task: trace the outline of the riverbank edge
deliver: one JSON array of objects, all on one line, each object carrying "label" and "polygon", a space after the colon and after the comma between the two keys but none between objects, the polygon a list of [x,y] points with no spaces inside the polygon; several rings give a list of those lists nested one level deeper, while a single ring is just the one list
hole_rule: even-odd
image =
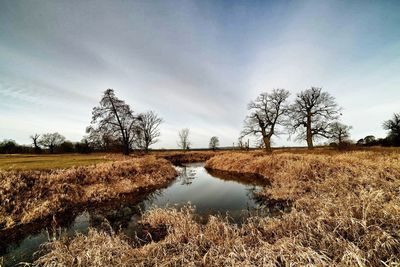
[{"label": "riverbank edge", "polygon": [[[166,187],[175,180],[178,174],[172,163],[166,160],[159,158],[154,159],[160,164],[164,165],[163,167],[169,169],[165,175],[160,175],[163,179],[152,184],[144,184],[139,186],[128,192],[117,192],[116,194],[110,195],[105,199],[91,201],[86,199],[74,200],[74,202],[69,202],[65,203],[55,211],[30,221],[16,223],[11,226],[0,229],[0,239],[2,243],[6,243],[5,240],[9,239],[8,237],[17,235],[15,234],[24,230],[22,229],[32,229],[32,225],[36,224],[40,224],[40,228],[43,228],[43,223],[51,223],[56,215],[57,216],[68,213],[72,213],[82,211],[88,208],[94,208],[105,203],[113,202],[121,200],[125,198],[130,197],[135,193],[138,197],[138,201],[140,201],[140,197],[147,195],[155,191]],[[160,170],[156,170],[150,169],[150,171],[141,173],[140,177],[144,179],[149,175],[151,175]],[[99,164],[82,167],[86,169],[91,168],[98,168]],[[99,165],[114,164],[119,162],[115,161],[113,162],[102,163]],[[133,158],[128,160],[134,162],[131,164],[135,164],[136,158]],[[67,172],[75,168],[69,168],[61,171]],[[115,186],[115,183],[109,183],[109,187]],[[140,180],[137,176],[135,180]],[[48,170],[43,173],[48,173]]]}]

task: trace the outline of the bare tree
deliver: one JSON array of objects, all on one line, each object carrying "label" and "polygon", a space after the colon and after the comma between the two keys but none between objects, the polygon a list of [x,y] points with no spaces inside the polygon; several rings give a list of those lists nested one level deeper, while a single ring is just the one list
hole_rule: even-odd
[{"label": "bare tree", "polygon": [[159,141],[157,139],[160,135],[159,127],[162,122],[163,122],[162,118],[159,118],[155,112],[151,111],[145,113],[140,115],[141,119],[138,124],[137,137],[137,139],[136,137],[138,147],[148,152],[150,145],[154,144]]},{"label": "bare tree", "polygon": [[211,137],[209,144],[209,148],[213,150],[214,152],[216,149],[219,145],[219,140],[217,136],[212,136],[214,137]]},{"label": "bare tree", "polygon": [[243,143],[243,138],[241,135],[238,139],[238,146],[239,150],[243,150],[245,146],[244,141]]},{"label": "bare tree", "polygon": [[41,145],[49,149],[50,153],[54,153],[54,149],[65,141],[65,137],[60,134],[56,132],[54,133],[49,133],[43,134],[38,142]]},{"label": "bare tree", "polygon": [[35,133],[35,134],[30,136],[30,137],[32,140],[34,147],[34,149],[35,153],[39,153],[41,150],[39,144],[39,142],[40,134]]},{"label": "bare tree", "polygon": [[191,144],[189,138],[189,132],[191,131],[187,128],[185,128],[179,131],[179,136],[178,145],[181,149],[186,150],[188,150]]},{"label": "bare tree", "polygon": [[248,109],[251,113],[246,118],[244,128],[242,132],[242,136],[249,135],[261,136],[266,151],[271,151],[271,137],[277,134],[276,127],[284,122],[283,117],[288,113],[288,107],[286,103],[290,93],[284,89],[275,89],[270,93],[262,93],[253,101],[248,104]]},{"label": "bare tree", "polygon": [[387,138],[390,142],[391,144],[396,146],[400,146],[400,113],[394,114],[393,113],[393,118],[384,122],[383,127],[384,129],[389,131],[388,138]]},{"label": "bare tree", "polygon": [[130,152],[131,147],[134,140],[138,125],[138,122],[142,119],[138,116],[134,116],[133,112],[128,104],[116,97],[113,89],[107,89],[104,93],[99,106],[93,108],[91,126],[88,127],[86,131],[90,134],[93,132],[112,134],[114,139],[119,141],[122,147],[123,154],[128,155]]},{"label": "bare tree", "polygon": [[330,139],[340,145],[346,141],[350,136],[350,130],[353,128],[350,126],[346,125],[339,122],[333,122],[332,124],[331,122],[329,129]]},{"label": "bare tree", "polygon": [[319,137],[329,138],[329,128],[332,121],[338,119],[340,110],[334,98],[329,93],[321,91],[321,88],[311,87],[312,88],[301,92],[297,96],[294,103],[290,108],[290,125],[289,127],[291,135],[297,133],[297,140],[306,140],[309,149],[313,149],[313,140]]}]

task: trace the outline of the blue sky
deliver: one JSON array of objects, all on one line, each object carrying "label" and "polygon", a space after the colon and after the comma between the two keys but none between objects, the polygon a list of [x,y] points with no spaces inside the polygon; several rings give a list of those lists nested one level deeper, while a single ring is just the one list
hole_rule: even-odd
[{"label": "blue sky", "polygon": [[[334,96],[343,108],[342,122],[353,126],[352,138],[356,140],[370,134],[380,137],[386,136],[381,124],[395,112],[400,112],[400,1],[88,1],[26,1],[0,0],[0,139],[11,138],[20,143],[29,143],[30,134],[58,131],[74,142],[80,140],[91,118],[91,110],[98,102],[104,89],[114,88],[117,95],[128,102],[136,112],[153,110],[166,120],[161,129],[161,142],[153,147],[175,148],[179,129],[186,127],[191,129],[193,147],[206,147],[211,136],[218,135],[222,145],[230,145],[237,140],[245,118],[247,103],[260,93],[275,88],[287,88],[291,93],[291,100],[300,91],[313,86],[322,87]],[[286,135],[273,139],[275,146],[302,144],[288,140]]]}]

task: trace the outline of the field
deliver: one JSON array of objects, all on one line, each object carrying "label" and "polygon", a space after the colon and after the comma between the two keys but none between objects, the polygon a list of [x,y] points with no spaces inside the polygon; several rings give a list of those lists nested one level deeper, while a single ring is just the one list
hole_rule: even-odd
[{"label": "field", "polygon": [[0,170],[46,170],[52,169],[67,168],[75,166],[81,166],[90,165],[102,162],[108,161],[110,159],[104,154],[57,154],[35,155],[15,154],[1,155],[0,153]]},{"label": "field", "polygon": [[[97,168],[87,167],[74,168],[70,171],[56,171],[33,179],[44,180],[47,187],[38,187],[47,190],[55,189],[54,198],[58,199],[60,188],[67,188],[64,194],[68,195],[78,187],[87,197],[80,200],[84,202],[95,196],[105,199],[115,196],[118,187],[131,192],[133,187],[158,186],[173,178],[175,174],[170,163],[163,158],[173,159],[174,163],[206,160],[206,169],[249,176],[266,181],[271,184],[258,193],[265,204],[265,210],[253,214],[241,225],[229,223],[226,217],[210,216],[206,223],[197,221],[194,207],[188,206],[181,209],[156,209],[147,211],[140,222],[154,229],[166,229],[166,235],[160,240],[144,244],[127,237],[121,233],[91,229],[87,235],[79,234],[72,238],[61,238],[48,243],[43,247],[40,258],[35,262],[36,266],[257,266],[400,266],[400,152],[396,149],[374,149],[362,151],[341,152],[321,149],[310,152],[302,150],[293,151],[281,150],[269,155],[259,151],[249,152],[233,152],[162,153],[144,157],[135,157],[127,160],[99,164]],[[47,198],[35,202],[11,197],[27,190],[19,187],[24,176],[12,171],[13,177],[2,172],[2,203],[10,203],[2,209],[8,217],[2,224],[12,228],[17,221],[37,219],[43,211],[50,215],[54,210],[46,204]],[[7,214],[6,210],[25,210],[28,205],[39,212]],[[268,210],[273,207],[281,211],[269,214]],[[139,172],[134,178],[129,178],[131,172]],[[4,194],[5,184],[11,192]],[[76,177],[84,177],[79,183]],[[143,182],[143,176],[150,180]],[[126,187],[128,180],[132,187]]]}]

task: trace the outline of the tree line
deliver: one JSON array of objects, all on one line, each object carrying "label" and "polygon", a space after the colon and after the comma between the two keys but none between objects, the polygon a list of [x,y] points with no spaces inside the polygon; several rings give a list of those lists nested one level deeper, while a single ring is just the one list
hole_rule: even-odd
[{"label": "tree line", "polygon": [[8,154],[21,153],[37,153],[35,154],[44,153],[88,153],[93,151],[85,139],[80,142],[73,142],[69,141],[62,135],[56,132],[54,133],[36,134],[29,136],[32,141],[31,146],[17,144],[14,140],[9,139],[3,140],[0,144],[0,153]]},{"label": "tree line", "polygon": [[[292,103],[288,101],[290,94],[286,89],[274,89],[270,92],[262,92],[252,101],[248,105],[249,114],[245,118],[243,129],[237,143],[237,148],[250,148],[249,142],[242,142],[245,137],[251,135],[257,137],[259,147],[269,152],[272,150],[271,143],[271,138],[285,133],[299,141],[306,141],[308,148],[313,150],[315,140],[322,138],[330,140],[332,145],[342,148],[350,145],[350,131],[352,127],[344,124],[339,121],[342,109],[336,102],[335,98],[320,88],[312,87],[298,93]],[[127,156],[133,149],[148,152],[151,146],[159,141],[160,133],[159,127],[163,120],[153,111],[141,113],[135,113],[129,105],[117,97],[113,89],[107,89],[103,94],[98,106],[94,107],[92,111],[92,119],[90,124],[86,129],[87,135],[79,142],[73,143],[57,132],[31,135],[32,146],[18,145],[14,140],[3,140],[0,144],[0,153],[39,153],[43,152],[54,153],[87,153],[95,151],[114,152],[121,151]],[[371,135],[357,141],[356,145],[369,146],[375,145],[390,146],[400,146],[400,113],[394,113],[393,118],[383,122],[383,128],[388,131],[388,137],[377,139]],[[178,132],[178,140],[177,144],[181,150],[189,150],[192,144],[189,137],[190,129],[184,128]],[[211,136],[208,147],[214,151],[219,147],[219,140],[218,136]]]},{"label": "tree line", "polygon": [[[330,140],[336,145],[340,147],[347,146],[349,142],[351,126],[346,125],[340,122],[341,110],[334,97],[327,92],[323,92],[322,88],[312,87],[298,93],[292,103],[287,102],[290,94],[286,89],[275,89],[270,92],[263,92],[253,101],[248,104],[249,115],[245,119],[243,131],[239,140],[248,135],[256,136],[260,141],[260,146],[264,147],[266,151],[271,151],[271,137],[285,133],[294,136],[297,141],[306,141],[308,149],[313,149],[315,140],[322,138]],[[400,114],[394,114],[392,119],[384,122],[383,127],[390,132],[387,137],[376,144],[380,144],[390,146],[400,146]],[[371,142],[363,141],[359,140],[358,145],[371,144]]]},{"label": "tree line", "polygon": [[58,133],[35,134],[30,137],[33,144],[33,148],[19,145],[13,140],[5,140],[0,143],[0,153],[27,153],[32,152],[39,153],[43,152],[56,153],[69,153],[74,152],[83,153],[87,153],[95,151],[104,151],[109,152],[122,151],[126,156],[133,150],[141,150],[147,152],[151,146],[157,142],[160,135],[159,126],[163,121],[154,111],[150,111],[142,113],[135,113],[130,106],[116,96],[113,89],[107,89],[103,94],[98,106],[93,108],[91,124],[86,129],[87,135],[79,142],[73,143],[65,139],[65,137]]}]

